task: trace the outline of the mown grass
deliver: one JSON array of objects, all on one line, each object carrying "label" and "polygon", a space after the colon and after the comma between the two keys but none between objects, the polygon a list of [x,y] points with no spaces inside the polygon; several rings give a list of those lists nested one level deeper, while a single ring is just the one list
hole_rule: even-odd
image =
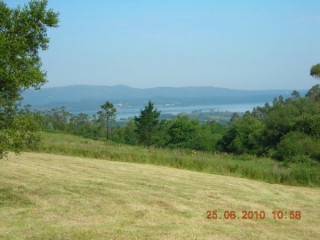
[{"label": "mown grass", "polygon": [[[270,184],[251,180],[158,166],[147,164],[137,164],[79,157],[40,153],[24,153],[20,155],[11,154],[0,162],[0,239],[12,240],[23,239],[100,239],[122,240],[141,239],[166,239],[170,240],[183,239],[320,239],[320,189]],[[242,219],[242,210],[265,211],[266,219]],[[282,210],[285,214],[283,219],[273,220],[272,210]],[[239,219],[224,219],[224,211],[235,211]],[[207,210],[218,210],[218,219],[206,219]],[[301,211],[301,220],[289,218],[289,211]],[[139,153],[148,155],[144,159],[150,158],[145,149]],[[73,138],[66,136],[61,136],[68,140]]]},{"label": "mown grass", "polygon": [[312,162],[281,163],[268,158],[259,158],[250,155],[236,156],[228,154],[218,154],[188,150],[178,150],[160,149],[149,147],[123,145],[110,142],[96,141],[72,135],[49,133],[43,133],[41,145],[38,152],[55,153],[83,157],[105,159],[116,161],[152,164],[216,174],[242,177],[264,181],[270,183],[278,183],[290,185],[313,186],[320,187],[320,164]]}]

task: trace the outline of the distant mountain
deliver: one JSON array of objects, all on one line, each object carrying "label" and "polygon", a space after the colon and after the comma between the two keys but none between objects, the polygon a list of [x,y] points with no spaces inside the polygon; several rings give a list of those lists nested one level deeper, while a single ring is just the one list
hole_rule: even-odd
[{"label": "distant mountain", "polygon": [[[39,90],[28,90],[23,93],[23,105],[29,104],[38,109],[49,109],[57,107],[65,106],[69,112],[92,111],[98,109],[102,103],[108,100],[119,106],[124,108],[129,107],[137,107],[144,106],[149,99],[159,105],[184,106],[220,104],[247,103],[264,102],[271,101],[280,95],[288,98],[291,94],[292,90],[260,90],[254,91],[209,87],[181,87],[177,88],[171,87],[161,87],[141,89],[122,85],[110,86],[95,86],[77,85],[73,86],[47,88],[43,88]],[[305,94],[305,89],[300,94]]]}]

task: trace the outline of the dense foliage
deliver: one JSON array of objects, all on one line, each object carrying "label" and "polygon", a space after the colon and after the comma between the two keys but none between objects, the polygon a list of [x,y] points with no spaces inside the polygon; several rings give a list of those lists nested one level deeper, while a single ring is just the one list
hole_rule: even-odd
[{"label": "dense foliage", "polygon": [[320,161],[320,101],[315,101],[314,98],[293,96],[285,100],[280,97],[275,99],[272,106],[268,105],[261,107],[255,108],[251,113],[247,113],[244,117],[231,124],[227,132],[219,143],[221,150],[234,153],[252,153],[260,155],[267,155],[279,160],[300,160],[311,159]]},{"label": "dense foliage", "polygon": [[317,65],[313,65],[310,70],[310,75],[316,78],[320,79],[320,64],[315,64]]},{"label": "dense foliage", "polygon": [[15,108],[8,112],[7,108],[5,112],[2,112],[6,114],[0,114],[1,119],[0,120],[1,125],[0,134],[0,158],[4,156],[5,152],[9,150],[13,151],[18,152],[25,149],[35,149],[38,145],[40,138],[39,134],[36,134],[41,130],[40,126],[41,118],[40,114],[30,111],[29,108],[26,108],[19,110]]},{"label": "dense foliage", "polygon": [[26,147],[33,148],[39,138],[36,133],[37,125],[36,119],[29,111],[18,111],[19,100],[21,100],[21,91],[31,87],[39,88],[46,80],[46,74],[41,68],[41,60],[39,56],[39,50],[46,50],[48,47],[49,39],[47,36],[47,27],[56,27],[58,22],[57,13],[46,9],[47,5],[47,1],[43,0],[33,1],[21,8],[10,8],[2,1],[0,1],[0,138],[0,156],[9,149],[17,151]]},{"label": "dense foliage", "polygon": [[145,107],[140,113],[140,116],[134,118],[134,121],[137,128],[136,129],[136,133],[138,137],[140,143],[144,145],[153,145],[155,141],[155,137],[157,129],[159,122],[160,112],[155,109],[154,105],[150,100]]}]

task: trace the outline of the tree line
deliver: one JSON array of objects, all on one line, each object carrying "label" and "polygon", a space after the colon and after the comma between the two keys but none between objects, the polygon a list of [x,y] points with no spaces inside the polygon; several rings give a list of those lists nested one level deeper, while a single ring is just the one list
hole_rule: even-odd
[{"label": "tree line", "polygon": [[123,127],[115,125],[115,116],[116,110],[111,102],[107,101],[96,114],[92,116],[82,113],[74,115],[66,111],[64,107],[41,112],[37,113],[42,116],[42,121],[41,126],[44,131],[59,132],[64,132],[94,139],[103,139],[126,144],[161,147],[180,148],[188,148],[197,150],[216,151],[216,143],[223,135],[227,127],[214,121],[206,122],[204,125],[197,120],[192,119],[188,116],[182,115],[177,116],[176,119],[170,120],[160,119],[160,113],[151,101],[141,110],[139,115],[133,118]]},{"label": "tree line", "polygon": [[230,123],[226,125],[213,121],[202,123],[185,115],[178,115],[175,119],[167,120],[160,120],[160,113],[151,101],[141,110],[139,115],[131,119],[126,126],[122,127],[113,125],[116,111],[112,103],[107,101],[96,115],[92,116],[85,114],[73,115],[67,112],[62,108],[40,113],[43,117],[43,131],[60,131],[96,139],[109,139],[118,143],[166,148],[179,148],[218,152],[226,152],[236,154],[251,154],[261,156],[268,156],[280,161],[307,161],[311,160],[320,161],[320,88],[317,84],[309,90],[306,96],[301,96],[297,91],[293,91],[292,97],[285,99],[281,96],[275,98],[272,104],[267,103],[262,107],[256,107],[251,112],[247,112],[241,117],[235,113],[231,119]]}]

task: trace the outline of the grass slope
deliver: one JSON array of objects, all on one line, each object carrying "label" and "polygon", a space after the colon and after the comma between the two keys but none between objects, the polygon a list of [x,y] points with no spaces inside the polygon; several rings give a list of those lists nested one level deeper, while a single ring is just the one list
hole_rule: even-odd
[{"label": "grass slope", "polygon": [[320,187],[320,163],[303,163],[299,162],[290,164],[277,162],[268,158],[258,158],[254,156],[247,155],[243,156],[236,156],[228,154],[217,154],[205,152],[200,152],[188,150],[176,150],[149,148],[138,146],[121,145],[110,142],[96,141],[72,135],[47,133],[42,133],[42,142],[39,151],[43,152],[94,158],[101,158],[116,161],[143,163],[166,166],[216,174],[236,176],[237,177],[244,177],[263,181],[271,183],[278,183],[291,185],[312,186]]},{"label": "grass slope", "polygon": [[[21,155],[10,154],[9,157],[0,161],[0,239],[147,239],[320,239],[320,189],[316,188],[297,187],[271,184],[233,177],[223,176],[145,164],[138,164],[38,153],[25,153]],[[242,210],[265,210],[266,220],[237,220],[206,219],[206,210],[218,210],[220,217],[225,210],[233,210],[240,214]],[[302,220],[273,220],[271,212],[275,210],[286,212],[299,209],[302,213]]]}]

